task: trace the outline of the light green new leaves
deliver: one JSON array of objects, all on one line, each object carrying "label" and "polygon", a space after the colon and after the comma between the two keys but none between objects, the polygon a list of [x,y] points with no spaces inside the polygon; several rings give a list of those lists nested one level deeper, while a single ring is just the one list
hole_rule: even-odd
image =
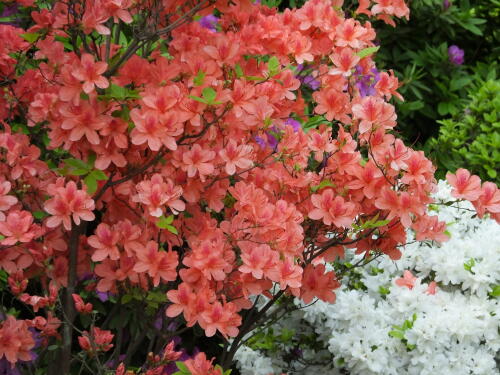
[{"label": "light green new leaves", "polygon": [[173,214],[167,217],[163,216],[159,217],[161,218],[156,222],[156,226],[161,229],[166,229],[177,236],[178,232],[176,228],[172,225],[174,218]]},{"label": "light green new leaves", "polygon": [[104,172],[98,169],[94,169],[94,165],[96,158],[96,154],[90,154],[87,162],[75,158],[71,158],[63,160],[65,166],[57,171],[62,175],[81,176],[85,176],[83,180],[87,188],[88,193],[91,194],[96,193],[98,185],[98,181],[106,181],[108,178]]},{"label": "light green new leaves", "polygon": [[364,58],[373,54],[379,50],[380,46],[375,46],[377,47],[369,47],[364,49],[357,52],[356,55],[361,58]]},{"label": "light green new leaves", "polygon": [[223,103],[215,100],[217,95],[216,91],[212,88],[211,87],[207,87],[202,90],[202,97],[195,96],[193,95],[189,95],[188,97],[194,100],[207,105],[217,105]]}]

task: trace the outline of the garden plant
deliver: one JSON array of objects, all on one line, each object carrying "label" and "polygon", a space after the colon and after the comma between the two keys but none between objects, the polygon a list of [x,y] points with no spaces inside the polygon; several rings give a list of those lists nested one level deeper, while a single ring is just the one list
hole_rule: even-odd
[{"label": "garden plant", "polygon": [[[40,374],[133,374],[226,375],[236,370],[234,358],[255,333],[297,308],[297,301],[335,303],[336,291],[354,270],[385,257],[397,261],[407,241],[447,241],[447,223],[428,211],[432,204],[455,204],[466,199],[477,216],[500,221],[500,192],[496,186],[461,168],[445,176],[452,188],[450,201],[437,203],[431,194],[437,191],[434,165],[422,152],[405,143],[394,129],[398,118],[391,98],[404,99],[398,91],[400,84],[393,71],[378,70],[374,61],[379,49],[371,20],[394,24],[396,18],[409,18],[409,9],[403,0],[363,0],[345,12],[342,0],[311,0],[299,7],[282,11],[250,0],[19,0],[0,3],[0,289],[0,370],[7,373]],[[358,254],[354,264],[342,260],[348,251]]]}]

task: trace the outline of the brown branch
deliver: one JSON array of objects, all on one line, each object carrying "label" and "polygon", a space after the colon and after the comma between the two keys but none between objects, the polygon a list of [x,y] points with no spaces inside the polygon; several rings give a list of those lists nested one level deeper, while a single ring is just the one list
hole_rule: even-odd
[{"label": "brown branch", "polygon": [[70,374],[71,356],[71,350],[73,334],[73,323],[75,316],[75,310],[72,295],[74,293],[77,279],[77,266],[78,258],[79,238],[80,234],[85,230],[87,222],[83,222],[79,225],[76,225],[73,221],[69,242],[69,253],[68,276],[67,286],[65,292],[65,298],[63,308],[63,313],[67,321],[63,328],[63,342],[60,354],[60,368],[63,374]]}]

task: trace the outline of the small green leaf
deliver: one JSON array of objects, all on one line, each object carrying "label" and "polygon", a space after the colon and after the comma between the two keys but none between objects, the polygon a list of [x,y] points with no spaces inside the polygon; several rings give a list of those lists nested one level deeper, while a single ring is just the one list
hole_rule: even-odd
[{"label": "small green leaf", "polygon": [[475,265],[475,261],[474,258],[470,258],[467,262],[465,262],[463,266],[465,270],[471,273],[471,274],[475,274],[472,270],[472,269]]},{"label": "small green leaf", "polygon": [[387,288],[383,286],[379,286],[379,293],[383,296],[390,294],[390,290]]},{"label": "small green leaf", "polygon": [[88,165],[90,169],[94,168],[95,161],[97,156],[94,152],[90,152],[88,156],[87,165]]},{"label": "small green leaf", "polygon": [[49,216],[48,213],[47,213],[43,211],[36,211],[34,212],[33,213],[33,217],[35,217],[35,218],[40,220],[41,219],[45,218],[45,217]]},{"label": "small green leaf", "polygon": [[157,227],[161,228],[162,229],[167,229],[167,225],[168,226],[173,223],[174,217],[173,215],[167,216],[169,217],[161,216],[160,218],[156,223]]},{"label": "small green leaf", "polygon": [[74,176],[80,176],[87,175],[89,172],[89,170],[85,169],[74,169],[70,171],[70,174]]},{"label": "small green leaf", "polygon": [[0,235],[0,236],[0,241],[6,238],[4,237],[6,236]]},{"label": "small green leaf", "polygon": [[237,78],[241,78],[244,74],[242,69],[240,65],[238,64],[236,64],[234,70],[235,68],[235,71]]},{"label": "small green leaf", "polygon": [[84,169],[88,170],[90,169],[88,165],[84,161],[77,159],[74,158],[64,159],[63,161],[65,164],[74,168],[80,169]]},{"label": "small green leaf", "polygon": [[96,192],[98,186],[96,178],[92,175],[94,174],[89,174],[84,178],[84,182],[87,187],[87,190],[89,194],[92,194]]},{"label": "small green leaf", "polygon": [[380,46],[376,46],[372,47],[369,47],[364,49],[357,52],[356,55],[360,57],[360,58],[364,58],[370,55],[371,55],[379,50]]},{"label": "small green leaf", "polygon": [[396,330],[393,330],[389,332],[389,336],[400,339],[404,339],[404,332]]},{"label": "small green leaf", "polygon": [[30,43],[33,43],[37,41],[40,36],[40,34],[38,33],[23,33],[25,34],[20,34],[21,37]]},{"label": "small green leaf", "polygon": [[336,186],[329,180],[322,180],[319,185],[315,185],[310,187],[310,189],[312,192],[316,192],[326,187],[331,187]]},{"label": "small green leaf", "polygon": [[200,69],[194,79],[194,85],[197,87],[203,85],[206,74],[202,71]]},{"label": "small green leaf", "polygon": [[91,173],[91,174],[96,180],[101,181],[106,181],[108,178],[104,172],[100,170],[93,170]]},{"label": "small green leaf", "polygon": [[191,373],[187,367],[183,362],[177,361],[175,362],[178,369],[184,374],[191,374]]},{"label": "small green leaf", "polygon": [[173,226],[171,225],[167,225],[166,228],[168,231],[176,235],[178,234],[178,233],[177,229]]},{"label": "small green leaf", "polygon": [[213,104],[215,101],[217,95],[216,91],[212,88],[211,87],[207,87],[202,90],[202,95],[204,99],[205,99],[207,104]]},{"label": "small green leaf", "polygon": [[490,296],[495,297],[500,297],[500,285],[496,285],[492,287],[492,291],[490,292],[489,293]]},{"label": "small green leaf", "polygon": [[269,75],[272,76],[273,76],[279,73],[279,69],[280,65],[279,61],[276,56],[272,56],[269,60],[268,63],[268,67]]},{"label": "small green leaf", "polygon": [[204,104],[208,104],[206,100],[200,97],[192,95],[187,96],[189,97],[189,98]]},{"label": "small green leaf", "polygon": [[50,351],[58,350],[57,349],[59,348],[58,345],[51,345],[46,348]]}]

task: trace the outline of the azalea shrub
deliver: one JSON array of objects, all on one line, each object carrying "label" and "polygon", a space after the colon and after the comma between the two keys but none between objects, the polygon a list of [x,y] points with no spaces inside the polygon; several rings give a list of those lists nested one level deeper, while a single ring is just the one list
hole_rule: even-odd
[{"label": "azalea shrub", "polygon": [[[370,16],[392,22],[395,17],[408,17],[409,8],[400,0],[389,7],[365,1],[347,18],[340,1],[312,0],[299,9],[280,11],[248,0],[176,1],[143,0],[47,1],[21,0],[2,4],[2,12],[15,8],[15,22],[0,24],[0,123],[0,276],[3,300],[0,333],[0,362],[10,371],[68,374],[229,374],[236,354],[251,333],[274,319],[277,311],[290,312],[295,297],[309,304],[319,299],[332,304],[345,274],[380,257],[401,258],[400,247],[408,241],[407,230],[414,230],[416,240],[447,240],[446,223],[426,213],[436,187],[435,169],[423,152],[412,149],[395,135],[396,111],[387,100],[400,96],[398,80],[392,72],[377,71],[374,61],[376,33],[365,16],[370,5]],[[460,169],[448,176],[455,200],[470,200],[478,216],[500,219],[500,193],[496,185]],[[342,257],[347,247],[360,255],[359,263],[328,268],[328,263]],[[378,73],[377,82],[368,78]]]},{"label": "azalea shrub", "polygon": [[[294,304],[300,308],[251,337],[237,354],[236,359],[242,375],[265,375],[280,370],[292,374],[338,375],[348,373],[352,375],[398,374],[490,375],[499,374],[498,353],[500,346],[499,318],[500,306],[500,272],[497,266],[500,261],[500,227],[491,219],[476,217],[473,207],[468,201],[446,205],[452,199],[450,186],[444,181],[440,181],[438,191],[433,195],[436,201],[429,209],[429,214],[436,215],[447,224],[449,241],[440,244],[428,241],[410,243],[405,246],[402,257],[396,261],[386,258],[376,259],[367,267],[354,269],[346,276],[342,286],[337,292],[336,304],[329,304],[322,301],[308,305],[297,299]],[[352,265],[361,258],[348,251],[345,256]],[[407,233],[409,240],[414,234],[411,230]]]}]

